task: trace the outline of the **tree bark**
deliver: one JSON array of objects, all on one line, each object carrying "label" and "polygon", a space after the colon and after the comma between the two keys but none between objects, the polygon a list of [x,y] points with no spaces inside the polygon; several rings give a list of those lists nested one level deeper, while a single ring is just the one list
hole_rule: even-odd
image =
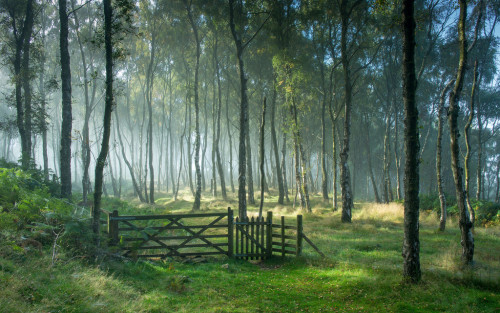
[{"label": "tree bark", "polygon": [[222,98],[222,88],[221,84],[220,75],[219,62],[217,53],[218,43],[218,38],[216,34],[216,39],[214,49],[214,61],[216,70],[217,84],[217,93],[218,97],[217,106],[217,115],[215,143],[214,146],[217,166],[221,187],[221,193],[224,200],[227,200],[227,194],[225,181],[225,177],[222,164],[219,145],[221,129],[221,120]]},{"label": "tree bark", "polygon": [[402,254],[404,259],[403,270],[403,274],[406,279],[413,283],[419,282],[421,278],[420,262],[419,255],[420,250],[419,231],[419,149],[418,112],[416,100],[416,90],[417,84],[415,70],[415,31],[416,25],[414,17],[414,0],[404,0],[402,10],[403,54],[403,95],[405,118],[405,169],[404,188],[405,192],[404,203],[404,237]]},{"label": "tree bark", "polygon": [[100,216],[101,202],[103,183],[103,172],[109,148],[109,144],[111,121],[111,115],[113,107],[113,73],[112,28],[112,13],[111,0],[103,0],[104,14],[104,30],[105,52],[106,67],[105,94],[104,127],[103,138],[99,155],[96,163],[95,176],[94,205],[92,212],[92,225],[95,245],[99,248],[100,242],[99,232],[100,230]]},{"label": "tree bark", "polygon": [[324,201],[329,202],[328,191],[328,179],[326,161],[326,126],[325,122],[326,106],[327,102],[325,94],[322,103],[322,107],[321,122],[322,128],[321,151],[321,165],[322,181],[321,188]]},{"label": "tree bark", "polygon": [[353,7],[349,10],[347,6],[349,0],[342,0],[340,5],[341,23],[341,61],[343,69],[344,81],[344,114],[343,143],[342,150],[340,154],[340,174],[342,201],[342,212],[341,221],[351,223],[353,201],[350,181],[350,177],[348,165],[348,161],[350,144],[350,136],[352,97],[352,89],[349,58],[347,48],[348,27]]},{"label": "tree bark", "polygon": [[201,182],[200,156],[200,141],[199,118],[199,105],[198,84],[199,76],[200,48],[200,42],[196,25],[193,18],[191,10],[191,5],[188,6],[187,1],[185,1],[186,8],[188,17],[193,30],[196,46],[196,60],[195,69],[194,92],[195,116],[195,153],[194,157],[196,177],[196,186],[195,197],[192,209],[194,211],[200,210],[201,198],[201,188],[202,180]]},{"label": "tree bark", "polygon": [[260,199],[259,214],[259,218],[263,217],[262,216],[264,201],[265,180],[264,161],[264,155],[265,151],[264,144],[265,117],[266,113],[266,97],[264,97],[262,109],[262,116],[260,128],[259,149],[259,158],[260,180]]},{"label": "tree bark", "polygon": [[[376,203],[381,203],[380,197],[377,188],[376,181],[374,176],[372,163],[370,141],[369,135],[369,131],[367,131],[366,130],[366,141],[365,145],[367,150],[367,158],[370,176],[370,179],[373,187],[375,199]],[[366,124],[367,130],[369,126],[368,121]]]},{"label": "tree bark", "polygon": [[472,225],[466,203],[463,182],[463,170],[460,166],[459,149],[459,144],[458,140],[459,136],[458,124],[459,106],[459,99],[463,84],[464,77],[466,69],[467,57],[466,41],[465,26],[467,10],[467,5],[466,0],[459,0],[460,8],[460,12],[458,26],[460,53],[460,58],[454,88],[449,97],[449,108],[448,119],[450,131],[451,161],[456,193],[457,205],[459,212],[459,223],[461,234],[462,256],[462,260],[465,265],[470,265],[473,263],[474,247],[474,241],[471,229]]},{"label": "tree bark", "polygon": [[62,104],[62,116],[61,135],[60,166],[61,188],[61,196],[69,199],[71,195],[72,184],[71,179],[71,138],[72,124],[71,85],[70,57],[68,45],[68,23],[67,0],[59,0],[60,33],[60,54],[61,70]]},{"label": "tree bark", "polygon": [[445,110],[444,106],[445,98],[447,92],[451,87],[455,80],[450,80],[442,91],[439,102],[438,107],[438,129],[436,151],[436,168],[437,182],[438,192],[440,203],[440,210],[441,214],[440,219],[440,225],[439,227],[440,231],[444,231],[446,226],[447,215],[446,198],[443,190],[441,158],[442,148],[443,126],[443,121]]},{"label": "tree bark", "polygon": [[[271,126],[271,140],[275,161],[276,172],[278,185],[278,204],[284,204],[284,185],[283,180],[282,167],[280,166],[279,155],[275,125],[276,100],[277,96],[276,86],[274,86],[272,102],[271,107],[271,122],[270,120]],[[274,80],[274,85],[276,85],[276,80]]]},{"label": "tree bark", "polygon": [[229,0],[229,24],[236,48],[236,53],[238,62],[240,81],[241,102],[240,107],[240,124],[239,141],[238,182],[238,196],[239,218],[246,218],[247,214],[246,191],[246,165],[247,167],[246,153],[247,153],[245,144],[248,120],[248,109],[247,88],[246,86],[247,80],[244,69],[242,40],[236,30],[234,19],[234,0]]},{"label": "tree bark", "polygon": [[[475,215],[474,210],[470,202],[470,158],[471,154],[470,139],[470,130],[474,116],[475,93],[476,93],[478,73],[478,63],[477,58],[475,61],[473,75],[473,82],[472,86],[469,110],[469,115],[468,119],[464,128],[464,132],[466,148],[466,153],[464,159],[465,185],[465,194],[467,207],[471,214],[471,221],[474,225]],[[476,188],[480,189],[479,184]]]}]

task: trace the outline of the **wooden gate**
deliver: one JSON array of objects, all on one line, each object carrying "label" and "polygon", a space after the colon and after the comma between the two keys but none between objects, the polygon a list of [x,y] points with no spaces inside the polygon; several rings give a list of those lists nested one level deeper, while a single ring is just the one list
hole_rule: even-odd
[{"label": "wooden gate", "polygon": [[296,225],[285,225],[285,217],[281,216],[281,224],[273,224],[273,213],[268,211],[266,219],[257,217],[233,218],[233,211],[229,207],[227,213],[182,214],[137,216],[119,216],[117,211],[110,212],[102,210],[107,217],[106,224],[111,244],[119,247],[124,256],[154,258],[218,255],[225,255],[236,258],[250,260],[271,258],[274,252],[283,257],[287,255],[301,255],[303,241],[307,242],[320,254],[324,256],[303,232],[301,215],[297,215]]},{"label": "wooden gate", "polygon": [[112,244],[120,246],[124,256],[144,257],[149,258],[158,257],[163,258],[176,256],[180,257],[204,255],[231,255],[232,247],[232,238],[227,231],[231,223],[227,222],[233,218],[226,213],[188,214],[136,216],[118,216],[117,210],[108,215],[108,230]]},{"label": "wooden gate", "polygon": [[235,250],[234,257],[241,259],[265,259],[270,257],[270,246],[269,242],[271,238],[269,230],[271,230],[271,221],[269,218],[266,222],[263,217],[253,217],[250,219],[247,217],[241,220],[237,216],[234,223],[235,229]]}]

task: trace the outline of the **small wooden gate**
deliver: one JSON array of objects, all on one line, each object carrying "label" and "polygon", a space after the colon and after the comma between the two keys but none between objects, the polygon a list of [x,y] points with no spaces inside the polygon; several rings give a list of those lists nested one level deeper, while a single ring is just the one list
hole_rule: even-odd
[{"label": "small wooden gate", "polygon": [[268,259],[275,253],[283,257],[287,255],[301,255],[303,240],[307,242],[319,253],[324,256],[319,250],[306,236],[303,232],[302,223],[302,215],[297,215],[296,225],[285,225],[285,217],[281,216],[281,224],[273,224],[273,212],[267,212],[267,219],[256,217],[240,219],[239,217],[233,218],[233,211],[229,207],[227,213],[174,214],[170,215],[132,216],[119,216],[117,211],[110,212],[102,210],[107,217],[107,230],[112,245],[117,245],[122,251],[124,256],[155,258],[218,255],[224,255],[241,259],[253,260],[258,259]]},{"label": "small wooden gate", "polygon": [[[118,245],[123,251],[123,256],[130,256],[151,258],[156,257],[162,258],[176,256],[180,257],[204,255],[229,255],[231,239],[227,231],[229,224],[228,213],[186,214],[140,216],[118,216],[117,210],[108,215],[108,232],[112,243]],[[195,220],[194,223],[186,223],[185,220]]]}]

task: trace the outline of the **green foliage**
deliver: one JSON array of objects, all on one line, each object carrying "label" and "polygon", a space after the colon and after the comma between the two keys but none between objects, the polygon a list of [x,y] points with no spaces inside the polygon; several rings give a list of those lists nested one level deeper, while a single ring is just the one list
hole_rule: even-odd
[{"label": "green foliage", "polygon": [[55,197],[50,189],[55,186],[40,181],[40,171],[35,170],[26,172],[14,167],[10,168],[0,168],[0,228],[3,238],[0,242],[0,255],[7,255],[22,254],[28,250],[40,250],[44,247],[51,247],[55,244],[64,248],[68,253],[86,254],[91,250],[90,226],[87,220],[82,220],[73,215],[74,206],[63,199]]},{"label": "green foliage", "polygon": [[[484,201],[471,200],[471,205],[475,211],[476,225],[487,226],[500,225],[500,204],[492,202]],[[428,195],[420,195],[420,210],[434,212],[438,215],[440,214],[440,204],[438,195],[434,194]],[[447,213],[451,216],[457,216],[459,214],[455,198],[446,197],[447,205]]]}]

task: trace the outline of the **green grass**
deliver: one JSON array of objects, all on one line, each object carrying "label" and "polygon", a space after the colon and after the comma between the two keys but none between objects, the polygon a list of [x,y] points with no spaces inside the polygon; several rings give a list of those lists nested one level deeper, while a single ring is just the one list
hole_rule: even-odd
[{"label": "green grass", "polygon": [[[215,258],[199,263],[193,263],[171,258],[163,261],[105,260],[97,263],[60,256],[59,261],[51,266],[51,251],[25,253],[14,258],[0,255],[0,312],[323,312],[500,312],[500,228],[475,228],[476,264],[472,270],[463,270],[460,266],[460,235],[456,221],[451,220],[445,233],[437,232],[438,222],[435,216],[422,215],[420,232],[421,246],[422,283],[415,285],[403,284],[401,248],[403,235],[402,226],[402,207],[397,204],[384,205],[356,204],[352,224],[341,224],[339,212],[333,212],[316,197],[312,199],[313,213],[304,215],[304,232],[328,257],[323,259],[306,244],[303,257],[282,259],[278,257],[265,262],[252,262]],[[121,204],[114,204],[121,214],[177,213],[190,211],[191,205],[188,198],[175,203],[167,196],[159,195],[156,207],[150,207]],[[264,211],[273,210],[275,216],[284,215],[293,216],[298,212],[289,206],[277,206],[275,197],[269,196]],[[235,202],[224,202],[206,197],[201,207],[205,211],[225,211],[229,205],[236,209]],[[249,214],[255,214],[259,208],[252,206]]]}]

